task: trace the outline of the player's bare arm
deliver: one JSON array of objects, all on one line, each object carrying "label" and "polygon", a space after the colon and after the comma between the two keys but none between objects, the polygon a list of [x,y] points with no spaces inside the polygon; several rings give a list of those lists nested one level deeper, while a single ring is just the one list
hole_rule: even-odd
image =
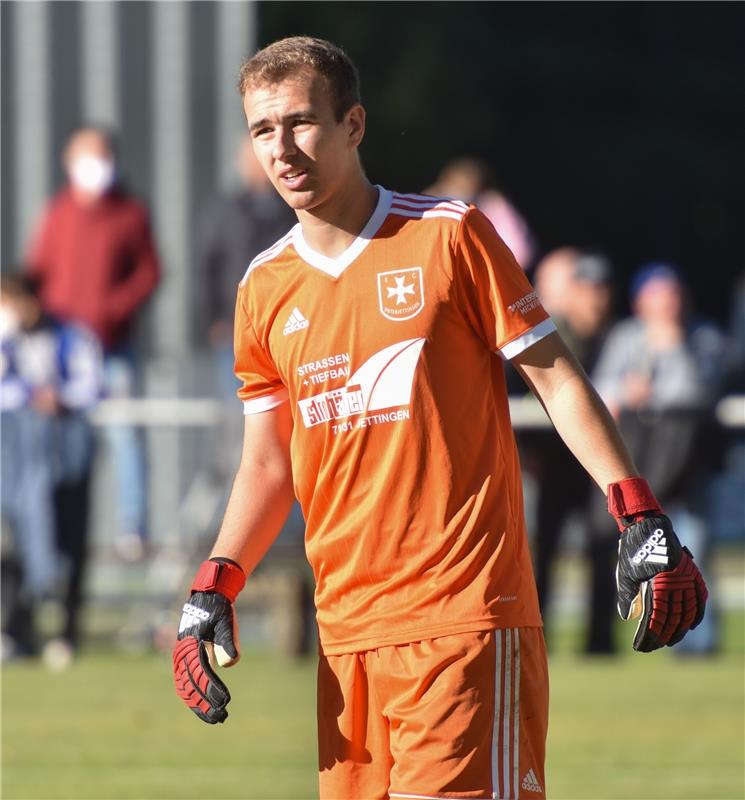
[{"label": "player's bare arm", "polygon": [[560,436],[600,488],[606,493],[608,485],[639,474],[607,408],[589,381],[583,369],[557,333],[552,333],[514,358],[512,362],[545,409]]},{"label": "player's bare arm", "polygon": [[702,620],[708,594],[704,581],[687,548],[681,546],[670,521],[665,515],[647,482],[639,476],[610,413],[590,383],[582,368],[568,350],[557,333],[552,333],[513,359],[514,364],[543,405],[561,437],[586,470],[608,496],[608,510],[616,518],[620,532],[617,580],[619,613],[623,619],[640,618],[632,645],[639,651],[648,651],[675,644]]},{"label": "player's bare arm", "polygon": [[288,514],[294,498],[290,457],[290,440],[292,432],[292,418],[288,402],[266,411],[245,416],[243,450],[221,528],[210,556],[227,558],[239,564],[247,576],[253,571],[277,536]]},{"label": "player's bare arm", "polygon": [[288,404],[284,403],[262,413],[246,415],[242,456],[221,528],[210,559],[202,564],[192,584],[190,597],[184,605],[176,646],[173,653],[174,677],[178,694],[199,718],[211,724],[226,721],[230,693],[216,671],[216,666],[233,666],[240,658],[237,626],[233,605],[246,580],[278,535],[293,500],[293,491],[289,452],[292,429],[292,420]]}]

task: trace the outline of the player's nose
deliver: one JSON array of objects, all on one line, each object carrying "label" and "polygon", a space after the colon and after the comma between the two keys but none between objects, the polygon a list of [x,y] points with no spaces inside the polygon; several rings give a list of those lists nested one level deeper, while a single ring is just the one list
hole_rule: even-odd
[{"label": "player's nose", "polygon": [[274,159],[282,161],[286,160],[286,156],[292,155],[296,152],[296,148],[294,140],[294,136],[291,128],[279,127],[274,140],[273,154]]}]

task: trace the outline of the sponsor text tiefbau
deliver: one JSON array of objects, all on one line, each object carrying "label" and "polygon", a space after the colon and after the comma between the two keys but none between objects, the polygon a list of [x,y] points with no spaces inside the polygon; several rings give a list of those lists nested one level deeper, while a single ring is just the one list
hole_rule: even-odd
[{"label": "sponsor text tiefbau", "polygon": [[324,383],[325,381],[342,377],[349,378],[349,371],[350,355],[347,351],[302,364],[296,368],[298,376],[303,378],[303,385],[307,386],[311,384],[315,385]]}]

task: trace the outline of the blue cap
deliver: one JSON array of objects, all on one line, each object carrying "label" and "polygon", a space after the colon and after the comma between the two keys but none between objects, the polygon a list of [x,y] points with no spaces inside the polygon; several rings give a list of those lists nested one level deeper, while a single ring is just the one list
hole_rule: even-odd
[{"label": "blue cap", "polygon": [[652,262],[643,266],[635,272],[631,279],[630,284],[629,292],[631,300],[634,301],[646,284],[653,280],[663,280],[672,282],[679,286],[683,284],[682,276],[679,269],[674,265],[664,262]]}]

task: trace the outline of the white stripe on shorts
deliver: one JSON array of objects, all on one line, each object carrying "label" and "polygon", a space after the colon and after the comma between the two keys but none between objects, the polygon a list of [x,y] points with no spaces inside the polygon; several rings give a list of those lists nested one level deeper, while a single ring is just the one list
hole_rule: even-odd
[{"label": "white stripe on shorts", "polygon": [[[492,751],[492,788],[494,800],[513,800],[519,797],[519,743],[520,727],[519,722],[520,662],[519,629],[495,630],[495,700]],[[500,732],[502,736],[501,749],[499,740]]]},{"label": "white stripe on shorts", "polygon": [[514,695],[513,699],[514,739],[513,772],[513,788],[515,797],[519,797],[519,751],[520,729],[520,711],[519,707],[520,689],[520,652],[519,629],[515,628],[513,633],[514,639]]},{"label": "white stripe on shorts", "polygon": [[505,674],[504,689],[503,712],[504,719],[503,726],[503,781],[504,795],[507,800],[512,800],[512,788],[510,784],[510,773],[511,735],[510,726],[511,712],[510,701],[511,697],[512,667],[512,631],[508,628],[504,631],[505,641],[505,649],[504,668]]},{"label": "white stripe on shorts", "polygon": [[[431,795],[409,794],[394,792],[389,792],[389,798],[404,798],[407,800],[448,800],[448,797],[443,795],[435,796]],[[477,798],[474,800],[493,800],[493,798],[485,798],[481,799]]]},{"label": "white stripe on shorts", "polygon": [[498,756],[498,750],[499,744],[498,737],[501,708],[502,639],[503,631],[499,630],[494,630],[495,646],[495,700],[494,717],[492,739],[492,757],[491,762],[492,784],[492,796],[497,800],[502,796],[499,791]]}]

